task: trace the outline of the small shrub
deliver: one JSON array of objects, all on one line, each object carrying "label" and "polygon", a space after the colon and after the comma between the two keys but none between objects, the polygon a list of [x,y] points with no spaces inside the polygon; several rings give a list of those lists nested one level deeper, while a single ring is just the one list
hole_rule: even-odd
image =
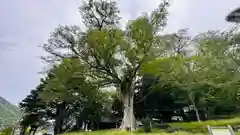
[{"label": "small shrub", "polygon": [[32,128],[28,127],[25,132],[26,135],[28,135],[31,129]]},{"label": "small shrub", "polygon": [[144,131],[144,129],[143,128],[139,128],[135,131],[133,132],[138,133],[143,133]]},{"label": "small shrub", "polygon": [[152,130],[151,119],[147,118],[146,118],[142,120],[143,127],[142,127],[144,131],[144,132],[148,133],[153,131]]},{"label": "small shrub", "polygon": [[0,135],[10,135],[12,131],[12,129],[13,128],[9,127],[4,129],[0,132]]}]

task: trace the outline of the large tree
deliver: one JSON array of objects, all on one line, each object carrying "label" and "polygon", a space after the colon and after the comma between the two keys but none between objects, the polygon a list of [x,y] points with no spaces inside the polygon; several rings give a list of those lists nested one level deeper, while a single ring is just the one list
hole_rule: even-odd
[{"label": "large tree", "polygon": [[196,113],[197,120],[200,121],[199,106],[203,106],[205,101],[212,97],[211,91],[205,91],[201,88],[207,87],[211,89],[220,90],[228,90],[226,94],[228,94],[232,99],[233,92],[236,95],[237,88],[236,87],[239,81],[239,68],[233,59],[234,57],[229,54],[233,54],[233,49],[236,44],[236,35],[239,35],[232,28],[228,31],[210,31],[199,35],[194,38],[194,40],[189,40],[190,45],[191,43],[195,48],[194,52],[190,53],[192,55],[186,55],[183,53],[178,53],[168,58],[160,58],[156,60],[148,62],[145,67],[144,71],[161,76],[161,79],[168,83],[171,82],[175,85],[180,86],[184,93],[186,98],[193,107]]},{"label": "large tree", "polygon": [[41,126],[47,122],[45,121],[52,118],[51,112],[52,111],[48,109],[51,107],[47,107],[45,103],[43,102],[39,96],[40,93],[43,89],[46,83],[44,79],[41,79],[41,83],[36,87],[36,89],[31,90],[30,94],[25,97],[20,103],[19,106],[23,112],[23,115],[20,122],[21,128],[21,134],[25,134],[26,129],[29,127],[30,127],[30,131],[34,131],[32,132],[35,133],[37,129]]},{"label": "large tree", "polygon": [[[47,44],[45,44],[43,48],[50,54],[45,60],[57,60],[74,55],[78,57],[80,62],[87,66],[85,73],[92,82],[99,84],[99,87],[104,87],[113,86],[120,90],[122,101],[124,105],[123,109],[124,111],[123,120],[121,125],[121,129],[130,128],[131,124],[134,129],[135,127],[135,119],[133,113],[133,104],[135,83],[138,77],[140,77],[139,72],[143,64],[149,60],[162,56],[166,53],[165,50],[166,43],[163,36],[160,35],[161,30],[165,27],[167,19],[167,8],[170,4],[166,1],[164,1],[149,15],[145,14],[129,22],[125,30],[119,29],[119,21],[120,17],[118,15],[119,11],[114,1],[96,1],[90,0],[84,2],[80,9],[84,23],[87,29],[86,31],[82,32],[78,26],[62,26],[58,27],[49,40]],[[61,49],[64,49],[68,51],[62,51]]]},{"label": "large tree", "polygon": [[[65,131],[71,131],[73,127],[70,127],[75,120],[76,124],[74,128],[80,130],[82,123],[92,123],[97,124],[100,122],[101,118],[105,112],[106,107],[105,105],[108,100],[108,94],[98,89],[97,85],[89,81],[84,75],[84,65],[82,65],[78,59],[73,57],[74,58],[70,58],[62,59],[61,63],[55,66],[50,70],[48,74],[52,76],[51,78],[46,78],[46,84],[43,89],[41,93],[41,99],[49,104],[49,105],[54,104],[56,109],[55,124],[55,133],[61,133]],[[61,127],[65,126],[65,128]]]}]

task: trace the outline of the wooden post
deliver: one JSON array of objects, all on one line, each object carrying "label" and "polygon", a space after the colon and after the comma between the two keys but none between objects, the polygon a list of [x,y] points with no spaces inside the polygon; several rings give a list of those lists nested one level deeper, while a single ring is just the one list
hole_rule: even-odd
[{"label": "wooden post", "polygon": [[211,128],[208,124],[207,126],[208,130],[210,135],[213,135]]},{"label": "wooden post", "polygon": [[228,128],[231,134],[231,135],[235,135],[235,133],[232,128],[231,125],[228,125]]}]

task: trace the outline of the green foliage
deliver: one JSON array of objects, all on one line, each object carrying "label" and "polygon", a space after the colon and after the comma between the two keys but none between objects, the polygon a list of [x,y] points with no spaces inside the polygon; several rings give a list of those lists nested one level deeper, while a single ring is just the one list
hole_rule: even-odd
[{"label": "green foliage", "polygon": [[[84,72],[81,64],[73,58],[68,58],[70,59],[64,59],[61,64],[54,67],[48,74],[52,77],[50,78],[46,78],[46,83],[43,89],[40,93],[40,98],[44,100],[46,102],[59,102],[63,101],[67,102],[71,102],[71,100],[75,100],[75,98],[80,96],[74,96],[75,93],[80,93],[84,92],[88,91],[89,95],[92,92],[87,90],[91,89],[90,88],[90,85],[86,83],[85,79],[87,79],[81,74]],[[81,92],[77,91],[80,90]]]},{"label": "green foliage", "polygon": [[[83,62],[86,66],[88,75],[92,79],[101,82],[101,86],[106,86],[113,85],[121,88],[119,90],[130,92],[129,88],[132,84],[137,75],[142,64],[151,58],[155,59],[156,55],[155,49],[160,45],[157,33],[165,27],[168,13],[167,9],[169,5],[168,1],[163,1],[156,10],[154,10],[150,16],[148,15],[142,16],[130,22],[127,26],[125,31],[121,30],[118,26],[119,17],[118,16],[119,11],[116,5],[116,2],[94,1],[83,2],[85,3],[80,8],[83,17],[83,21],[87,27],[87,32],[76,32],[75,28],[66,26],[60,27],[53,33],[48,43],[43,46],[46,51],[55,58],[68,58],[70,54],[79,56],[79,61]],[[66,53],[61,53],[56,50],[60,49],[67,49]],[[118,59],[120,55],[121,59]]]},{"label": "green foliage", "polygon": [[19,124],[21,125],[21,132],[25,132],[29,131],[29,127],[33,126],[33,125],[38,127],[43,125],[45,124],[45,120],[43,120],[43,118],[46,119],[52,118],[50,111],[49,112],[50,107],[48,107],[48,109],[46,109],[46,104],[40,99],[39,95],[40,93],[43,89],[45,84],[44,80],[41,80],[41,82],[36,88],[36,89],[31,90],[30,94],[25,97],[20,103],[19,106],[22,110],[23,112],[23,116],[20,118],[22,118]]},{"label": "green foliage", "polygon": [[12,129],[13,128],[9,127],[4,129],[0,132],[0,135],[10,135],[12,131]]},{"label": "green foliage", "polygon": [[144,132],[148,133],[151,132],[152,132],[151,118],[150,120],[150,118],[146,118],[142,120],[143,128]]},{"label": "green foliage", "polygon": [[28,135],[31,129],[32,128],[28,127],[25,132],[26,135]]},{"label": "green foliage", "polygon": [[[165,131],[166,130],[156,128],[152,128],[151,131],[151,133],[164,133]],[[135,131],[133,132],[135,133],[146,133],[143,128],[139,128]],[[148,134],[150,134],[149,131]]]},{"label": "green foliage", "polygon": [[[194,40],[190,40],[183,36],[177,39],[183,40],[179,44],[182,42],[194,45],[196,49],[194,53],[186,55],[181,49],[173,50],[174,51],[170,57],[164,57],[148,62],[142,69],[144,74],[148,73],[153,74],[160,77],[162,81],[161,83],[170,83],[180,88],[182,93],[179,97],[183,96],[186,100],[184,101],[192,105],[196,113],[198,120],[200,120],[199,115],[199,109],[206,110],[206,106],[212,106],[208,103],[216,103],[215,106],[216,107],[220,104],[225,108],[229,108],[226,106],[231,106],[228,102],[232,102],[238,103],[238,101],[231,100],[237,98],[238,88],[238,84],[240,80],[239,75],[239,67],[237,63],[233,60],[233,56],[228,54],[234,54],[234,48],[235,44],[232,44],[234,40],[232,35],[237,35],[237,32],[232,30],[222,32],[220,31],[210,31],[199,35],[194,38]],[[225,94],[227,95],[226,100],[227,102],[221,102],[219,99]],[[235,58],[237,57],[235,52]],[[211,107],[207,109],[210,110]],[[171,42],[174,43],[174,40]],[[204,88],[205,90],[201,89]]]}]

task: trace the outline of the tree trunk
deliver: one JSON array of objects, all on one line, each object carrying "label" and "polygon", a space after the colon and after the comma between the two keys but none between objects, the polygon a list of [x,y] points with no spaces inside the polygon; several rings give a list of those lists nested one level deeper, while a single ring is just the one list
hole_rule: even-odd
[{"label": "tree trunk", "polygon": [[21,130],[20,133],[20,135],[24,135],[26,131],[27,127],[24,126]]},{"label": "tree trunk", "polygon": [[[14,125],[13,129],[11,133],[11,135],[14,135],[15,133],[15,131],[18,127],[21,120],[20,118]],[[21,115],[21,117],[22,117],[22,116]]]},{"label": "tree trunk", "polygon": [[56,107],[56,111],[55,120],[54,131],[54,135],[62,133],[63,118],[62,115],[63,111],[65,108],[65,103],[64,102],[60,104],[57,104]]},{"label": "tree trunk", "polygon": [[37,128],[35,128],[33,132],[33,135],[35,135],[35,134],[37,130]]},{"label": "tree trunk", "polygon": [[82,120],[80,119],[78,119],[76,124],[76,128],[79,130],[81,130],[82,126]]},{"label": "tree trunk", "polygon": [[196,115],[198,123],[199,122],[201,121],[200,117],[199,112],[196,106],[194,104],[194,108]]},{"label": "tree trunk", "polygon": [[189,95],[190,100],[194,108],[195,113],[196,115],[197,121],[200,122],[201,121],[198,109],[196,106],[196,105],[191,95]]},{"label": "tree trunk", "polygon": [[123,119],[121,124],[120,129],[125,130],[127,129],[134,130],[136,129],[136,124],[135,117],[133,111],[133,105],[134,93],[130,90],[128,91],[127,92],[127,93],[122,94],[123,110],[124,108],[123,113]]},{"label": "tree trunk", "polygon": [[31,135],[32,129],[31,127],[28,133],[28,135]]},{"label": "tree trunk", "polygon": [[89,122],[85,121],[84,126],[84,131],[87,131],[88,129],[88,123]]}]

